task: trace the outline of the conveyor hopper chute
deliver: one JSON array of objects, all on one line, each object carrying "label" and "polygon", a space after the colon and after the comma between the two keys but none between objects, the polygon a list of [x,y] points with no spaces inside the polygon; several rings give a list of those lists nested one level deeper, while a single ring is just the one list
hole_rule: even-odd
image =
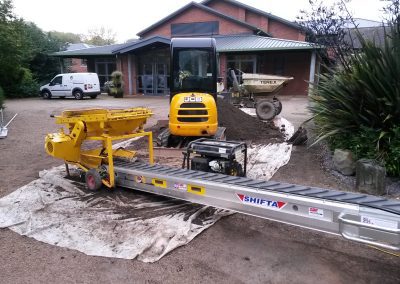
[{"label": "conveyor hopper chute", "polygon": [[[143,127],[147,120],[153,113],[148,108],[130,108],[128,109],[90,109],[64,110],[60,116],[55,116],[57,124],[64,124],[70,133],[66,134],[62,128],[59,133],[48,134],[45,139],[45,149],[48,154],[57,158],[64,160],[66,164],[74,164],[86,171],[93,170],[97,171],[103,184],[109,187],[115,186],[113,167],[113,157],[117,157],[131,159],[137,155],[135,151],[123,149],[113,149],[112,141],[129,139],[142,136],[148,136],[149,152],[149,157],[150,163],[153,163],[152,140],[152,133],[143,131]],[[98,141],[96,147],[92,148],[82,147],[83,143],[88,140]],[[106,172],[100,170],[102,165],[107,165],[110,170]]]}]

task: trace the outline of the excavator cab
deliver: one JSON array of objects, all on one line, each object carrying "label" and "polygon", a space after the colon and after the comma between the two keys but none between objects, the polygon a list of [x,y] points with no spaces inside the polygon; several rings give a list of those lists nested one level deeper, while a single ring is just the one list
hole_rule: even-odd
[{"label": "excavator cab", "polygon": [[168,130],[160,134],[157,140],[160,146],[182,146],[195,139],[200,137],[219,138],[224,135],[225,129],[218,128],[218,123],[216,99],[217,93],[217,59],[215,38],[172,38],[171,43],[170,102],[169,123]]}]

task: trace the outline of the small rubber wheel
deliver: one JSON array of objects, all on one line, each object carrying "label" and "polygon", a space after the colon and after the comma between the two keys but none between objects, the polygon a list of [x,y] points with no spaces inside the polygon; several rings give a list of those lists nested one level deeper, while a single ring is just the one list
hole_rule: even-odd
[{"label": "small rubber wheel", "polygon": [[240,176],[240,177],[244,176],[244,172],[241,164],[240,164],[236,162],[235,162],[231,169],[230,174],[232,176]]},{"label": "small rubber wheel", "polygon": [[96,191],[100,189],[102,185],[102,181],[101,177],[99,173],[96,169],[91,169],[85,173],[85,180],[87,188],[92,191]]},{"label": "small rubber wheel", "polygon": [[78,90],[73,93],[73,94],[75,98],[75,99],[80,100],[84,99],[83,98],[83,94],[82,91]]},{"label": "small rubber wheel", "polygon": [[43,99],[51,99],[51,93],[48,91],[43,91],[42,94]]},{"label": "small rubber wheel", "polygon": [[90,95],[91,100],[92,99],[96,99],[97,97],[97,95]]},{"label": "small rubber wheel", "polygon": [[271,102],[265,100],[258,102],[256,106],[256,113],[260,120],[269,120],[273,119],[276,115],[276,109],[275,105]]}]

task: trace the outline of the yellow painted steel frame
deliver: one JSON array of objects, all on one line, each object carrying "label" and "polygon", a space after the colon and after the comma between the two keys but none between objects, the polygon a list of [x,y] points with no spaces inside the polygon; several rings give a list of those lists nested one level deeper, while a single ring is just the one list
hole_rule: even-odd
[{"label": "yellow painted steel frame", "polygon": [[[131,134],[115,136],[104,135],[91,137],[87,137],[86,140],[103,141],[103,145],[104,145],[107,153],[107,157],[108,171],[109,179],[107,180],[102,179],[103,184],[112,189],[115,185],[115,175],[113,161],[113,155],[112,142],[116,140],[130,139],[137,137],[148,136],[148,140],[149,162],[151,165],[154,164],[153,143],[153,139],[152,132],[140,132]],[[77,166],[85,171],[90,170],[81,163],[72,162],[67,162]]]},{"label": "yellow painted steel frame", "polygon": [[[112,141],[117,140],[128,139],[137,137],[148,136],[149,158],[149,162],[152,166],[154,164],[153,143],[152,132],[143,132],[139,133],[132,134],[112,137],[106,135],[102,136],[86,138],[88,140],[103,141],[103,144],[105,144],[107,155],[108,172],[109,178],[108,180],[102,179],[102,183],[109,188],[113,188],[115,185],[115,175],[113,161],[113,156]],[[75,165],[85,171],[88,171],[90,168],[82,164],[82,163],[70,161],[65,161],[69,164]],[[104,158],[99,156],[97,157]]]},{"label": "yellow painted steel frame", "polygon": [[[108,165],[108,178],[102,178],[102,183],[111,188],[115,186],[115,177],[113,161],[113,157],[133,158],[136,152],[131,150],[119,149],[113,150],[112,145],[113,141],[131,139],[131,138],[147,136],[148,140],[149,163],[154,164],[153,147],[153,141],[152,132],[144,132],[143,126],[147,118],[151,116],[152,112],[148,109],[142,108],[134,108],[130,109],[118,110],[94,109],[89,109],[66,111],[63,112],[62,116],[56,116],[56,123],[61,124],[66,124],[71,134],[65,134],[62,128],[59,133],[48,134],[45,139],[45,149],[48,154],[64,160],[66,164],[73,164],[86,171],[92,168],[99,168],[103,162]],[[82,150],[81,147],[84,140],[102,141],[102,148],[86,150]]]}]

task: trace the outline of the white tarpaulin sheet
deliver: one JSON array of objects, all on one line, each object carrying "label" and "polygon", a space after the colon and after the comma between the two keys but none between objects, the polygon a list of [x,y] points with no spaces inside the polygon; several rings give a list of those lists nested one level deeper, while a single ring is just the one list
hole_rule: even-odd
[{"label": "white tarpaulin sheet", "polygon": [[[131,190],[119,189],[94,192],[87,191],[83,183],[77,181],[77,178],[66,179],[64,166],[40,172],[40,178],[18,189],[0,200],[0,228],[9,228],[19,234],[34,238],[46,243],[77,250],[89,255],[132,259],[136,258],[145,262],[154,262],[170,251],[189,242],[196,236],[224,216],[231,214],[231,212]],[[249,148],[249,169],[248,176],[268,180],[279,168],[287,163],[290,157],[291,147],[285,143],[277,144],[253,146]]]}]

